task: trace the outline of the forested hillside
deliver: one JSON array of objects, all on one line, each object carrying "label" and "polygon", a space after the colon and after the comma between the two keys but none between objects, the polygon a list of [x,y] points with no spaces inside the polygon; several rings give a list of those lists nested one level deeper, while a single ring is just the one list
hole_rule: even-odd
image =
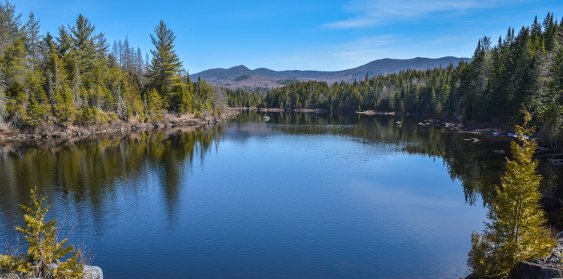
[{"label": "forested hillside", "polygon": [[351,82],[357,79],[363,79],[366,74],[371,77],[375,76],[396,73],[402,70],[424,70],[439,67],[444,67],[450,64],[456,65],[461,61],[466,59],[448,56],[440,58],[423,58],[419,57],[411,59],[380,59],[372,61],[366,64],[355,68],[338,71],[302,71],[296,70],[276,71],[265,68],[260,68],[251,70],[242,65],[226,69],[221,68],[208,70],[191,75],[192,79],[201,78],[214,85],[227,88],[234,89],[241,88],[245,89],[268,88],[277,88],[292,82],[299,81],[323,81],[328,83],[341,82]]},{"label": "forested hillside", "polygon": [[544,140],[561,142],[563,134],[563,99],[561,85],[563,77],[563,22],[559,23],[550,12],[542,22],[536,18],[531,26],[523,27],[517,32],[510,27],[506,35],[495,43],[487,36],[479,40],[471,62],[462,62],[458,65],[421,71],[409,70],[383,76],[368,78],[350,83],[341,82],[330,85],[324,82],[297,82],[266,92],[246,92],[239,90],[228,92],[228,104],[232,107],[261,107],[290,109],[301,108],[318,108],[336,111],[358,111],[367,110],[392,111],[422,115],[430,117],[445,117],[465,122],[493,123],[510,126],[519,122],[519,113],[521,106],[525,106],[531,112]]},{"label": "forested hillside", "polygon": [[53,33],[40,34],[40,22],[31,14],[24,20],[13,5],[7,2],[0,2],[0,121],[18,128],[33,129],[43,125],[54,125],[64,127],[71,125],[82,125],[132,120],[149,121],[161,117],[164,112],[177,113],[213,111],[215,106],[215,97],[212,87],[203,81],[191,82],[174,50],[174,33],[161,21],[150,37],[154,46],[151,57],[147,56],[143,59],[142,51],[129,45],[127,38],[122,42],[114,42],[112,51],[103,33],[98,32],[92,23],[82,15],[78,16],[74,25],[61,27]]}]

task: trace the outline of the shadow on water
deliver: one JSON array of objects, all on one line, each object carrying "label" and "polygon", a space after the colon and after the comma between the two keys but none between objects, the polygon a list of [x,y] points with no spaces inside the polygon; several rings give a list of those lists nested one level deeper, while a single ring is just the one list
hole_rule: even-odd
[{"label": "shadow on water", "polygon": [[[272,133],[279,133],[297,135],[322,135],[326,134],[349,137],[366,144],[384,144],[393,146],[397,151],[406,152],[410,154],[419,154],[437,159],[442,159],[452,179],[457,179],[462,182],[467,203],[473,206],[480,196],[486,206],[494,195],[496,185],[500,184],[500,178],[504,170],[505,160],[510,153],[510,139],[448,130],[442,127],[433,127],[418,125],[424,119],[418,119],[411,117],[387,116],[372,116],[344,114],[284,113],[266,113],[270,118],[269,122],[262,121],[262,114],[250,113],[242,113],[234,122],[237,132],[241,139],[248,135],[254,136],[259,135],[266,136]],[[563,194],[558,190],[563,183],[563,177],[556,175],[560,170],[546,162],[540,161],[539,172],[544,177],[542,186],[545,192],[555,192],[558,198],[563,198]],[[550,212],[548,216],[551,223],[563,230],[563,222],[557,217],[561,212]],[[255,123],[251,128],[247,123]]]},{"label": "shadow on water", "polygon": [[[63,207],[76,206],[77,219],[85,219],[90,216],[96,216],[94,226],[101,229],[104,225],[105,214],[104,202],[107,197],[115,197],[118,188],[124,185],[133,185],[138,186],[145,182],[139,179],[145,177],[149,170],[156,170],[169,216],[172,221],[176,210],[181,183],[182,172],[189,171],[196,155],[202,164],[206,153],[215,148],[221,137],[222,127],[214,127],[208,129],[185,132],[181,131],[144,133],[121,137],[106,138],[93,141],[83,141],[75,143],[65,143],[58,146],[45,146],[40,145],[5,149],[0,156],[0,221],[4,226],[7,239],[14,239],[12,228],[21,223],[21,211],[18,205],[26,203],[31,187],[37,186],[41,192],[47,196],[49,203],[53,203],[54,197],[61,196],[62,200],[70,202]],[[134,183],[124,184],[123,180],[135,181]],[[58,208],[54,205],[55,216]],[[93,212],[83,212],[87,208]],[[125,189],[134,191],[137,189]]]}]

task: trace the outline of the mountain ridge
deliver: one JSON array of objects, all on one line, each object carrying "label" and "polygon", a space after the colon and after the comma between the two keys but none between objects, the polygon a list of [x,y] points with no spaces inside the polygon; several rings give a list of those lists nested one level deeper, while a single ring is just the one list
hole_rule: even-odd
[{"label": "mountain ridge", "polygon": [[394,59],[390,58],[378,59],[354,68],[336,71],[298,70],[287,70],[277,71],[262,67],[253,70],[243,65],[240,65],[229,68],[214,68],[190,75],[190,79],[203,79],[214,85],[229,88],[263,88],[280,87],[292,81],[312,80],[325,81],[330,83],[344,81],[352,81],[355,79],[363,79],[366,74],[371,77],[375,76],[388,74],[410,69],[415,70],[422,70],[440,67],[446,67],[451,64],[456,65],[463,60],[467,61],[467,58],[460,58],[452,56],[446,56],[438,58],[429,58],[417,57],[409,59]]}]

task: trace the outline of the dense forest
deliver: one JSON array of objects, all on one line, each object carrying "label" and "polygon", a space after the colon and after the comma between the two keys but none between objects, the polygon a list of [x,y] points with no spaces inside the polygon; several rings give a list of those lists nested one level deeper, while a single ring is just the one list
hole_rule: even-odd
[{"label": "dense forest", "polygon": [[308,81],[297,82],[265,92],[244,92],[242,89],[227,91],[228,105],[232,107],[262,107],[287,109],[306,108],[316,108],[334,111],[360,111],[364,110],[393,111],[435,117],[443,117],[465,122],[489,123],[506,126],[512,126],[520,121],[520,109],[523,104],[532,113],[535,121],[541,128],[540,132],[544,140],[552,142],[561,142],[563,138],[563,97],[561,93],[561,81],[563,77],[563,22],[558,23],[550,12],[541,24],[536,18],[530,27],[522,27],[516,35],[514,28],[509,28],[505,38],[500,37],[494,46],[490,37],[484,37],[479,40],[474,54],[470,62],[462,62],[458,65],[421,71],[409,70],[383,76],[378,76],[351,83],[340,82],[330,85],[324,82]]},{"label": "dense forest", "polygon": [[130,46],[127,38],[123,41],[114,41],[112,51],[103,33],[99,33],[88,19],[82,15],[78,16],[74,25],[60,27],[55,35],[50,33],[40,34],[40,24],[33,13],[24,21],[13,5],[7,2],[0,2],[0,122],[24,129],[34,129],[46,125],[54,125],[65,127],[71,125],[83,125],[133,120],[148,121],[158,119],[166,112],[178,114],[187,113],[215,113],[215,96],[214,89],[204,81],[191,82],[174,49],[175,34],[161,21],[150,36],[154,49],[143,58],[141,49]]}]

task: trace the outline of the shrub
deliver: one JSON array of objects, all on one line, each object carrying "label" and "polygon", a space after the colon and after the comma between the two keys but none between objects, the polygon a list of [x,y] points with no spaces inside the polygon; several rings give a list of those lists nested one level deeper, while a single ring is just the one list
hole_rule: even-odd
[{"label": "shrub", "polygon": [[31,189],[31,200],[29,204],[21,206],[25,213],[24,216],[25,225],[22,227],[15,227],[17,231],[23,234],[28,246],[26,255],[4,256],[0,257],[0,271],[17,273],[26,277],[55,278],[63,278],[67,279],[78,278],[82,278],[83,274],[83,267],[80,250],[76,250],[73,245],[67,245],[68,239],[58,241],[57,236],[57,225],[56,220],[46,220],[46,216],[49,208],[44,205],[45,197],[39,196],[36,189]]}]

